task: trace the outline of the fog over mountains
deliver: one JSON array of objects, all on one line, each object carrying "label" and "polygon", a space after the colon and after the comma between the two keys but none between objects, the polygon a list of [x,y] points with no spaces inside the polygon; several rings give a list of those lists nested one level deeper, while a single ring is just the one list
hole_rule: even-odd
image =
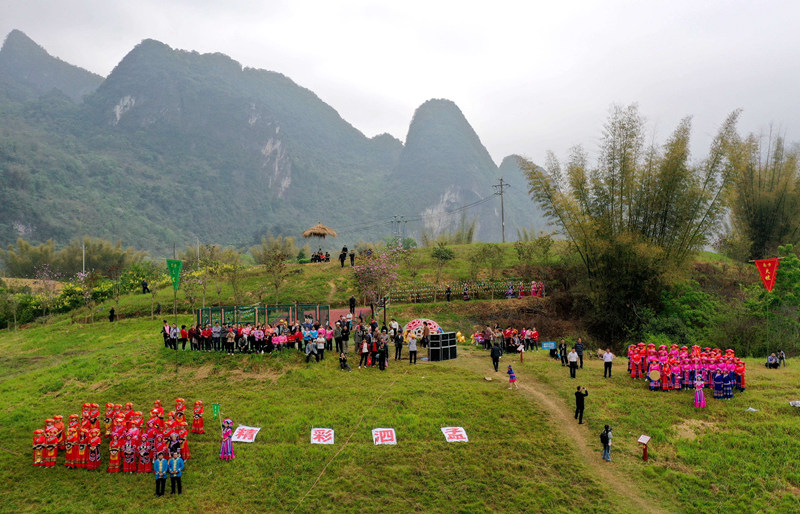
[{"label": "fog over mountains", "polygon": [[59,60],[17,30],[8,34],[0,53],[0,243],[4,246],[21,237],[37,242],[52,238],[61,243],[88,234],[160,253],[200,240],[209,243],[249,245],[268,233],[294,236],[320,220],[341,233],[335,244],[353,244],[359,239],[378,239],[390,234],[392,216],[404,216],[408,236],[452,230],[462,221],[477,221],[477,238],[484,241],[500,241],[500,202],[492,187],[501,176],[512,185],[505,195],[506,240],[515,240],[517,227],[543,228],[540,212],[529,199],[525,180],[511,155],[498,168],[459,108],[448,99],[427,100],[414,114],[404,143],[385,133],[370,139],[341,117],[333,107],[280,73],[244,67],[227,56],[176,50],[153,39],[140,42],[105,78]]}]

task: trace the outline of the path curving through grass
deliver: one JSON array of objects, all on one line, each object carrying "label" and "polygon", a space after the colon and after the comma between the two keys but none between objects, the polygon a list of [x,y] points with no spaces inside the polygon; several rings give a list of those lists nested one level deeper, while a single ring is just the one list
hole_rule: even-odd
[{"label": "path curving through grass", "polygon": [[[669,513],[652,498],[641,496],[639,488],[623,473],[617,470],[612,464],[596,458],[594,452],[600,442],[590,437],[587,425],[579,426],[571,416],[572,407],[564,404],[548,384],[536,380],[532,374],[524,373],[521,378],[517,371],[519,391],[533,400],[550,415],[551,421],[566,438],[574,453],[580,456],[584,464],[590,471],[592,476],[596,477],[620,499],[622,505],[627,504],[635,511],[653,513]],[[483,375],[492,370],[488,353],[463,352],[455,362],[462,367]],[[506,387],[501,378],[505,378],[505,373],[494,376],[494,380],[500,379],[501,386]],[[512,360],[512,366],[517,362]]]}]

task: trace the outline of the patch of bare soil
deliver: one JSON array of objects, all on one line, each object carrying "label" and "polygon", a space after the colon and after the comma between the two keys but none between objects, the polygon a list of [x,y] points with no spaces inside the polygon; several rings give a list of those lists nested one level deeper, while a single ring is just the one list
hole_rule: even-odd
[{"label": "patch of bare soil", "polygon": [[241,369],[231,370],[231,376],[234,380],[255,379],[264,382],[268,381],[272,384],[276,383],[285,372],[269,369],[252,370],[246,371]]},{"label": "patch of bare soil", "polygon": [[211,375],[214,369],[214,365],[211,363],[207,363],[197,368],[194,372],[194,378],[198,380],[204,379]]},{"label": "patch of bare soil", "polygon": [[705,421],[692,419],[683,422],[675,427],[678,437],[682,439],[691,440],[695,439],[704,432],[713,428],[713,423]]}]

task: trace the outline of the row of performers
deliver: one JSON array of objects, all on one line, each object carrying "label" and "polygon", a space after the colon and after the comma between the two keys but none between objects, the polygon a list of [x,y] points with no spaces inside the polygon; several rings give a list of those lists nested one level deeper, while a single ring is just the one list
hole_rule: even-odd
[{"label": "row of performers", "polygon": [[[124,472],[150,472],[153,459],[163,450],[178,451],[185,460],[189,459],[188,439],[188,423],[174,412],[169,412],[167,421],[163,419],[163,409],[159,410],[160,402],[156,400],[157,407],[152,410],[145,429],[141,412],[132,410],[132,404],[127,404],[131,409],[118,412],[107,427],[107,434],[111,441],[109,445],[109,472],[114,472],[121,462]],[[81,421],[77,414],[70,415],[66,431],[63,422],[63,416],[58,415],[45,420],[45,428],[33,431],[33,466],[52,467],[56,465],[59,450],[66,453],[66,467],[96,469],[100,466],[101,429],[97,418],[92,418],[92,404],[84,404],[84,411],[90,414]],[[204,433],[202,402],[197,401],[191,433]]]},{"label": "row of performers", "polygon": [[539,282],[531,281],[530,289],[526,290],[524,283],[520,282],[516,292],[513,284],[509,283],[508,287],[505,294],[506,298],[514,298],[527,296],[540,297],[545,297],[545,290],[544,283],[540,281]]},{"label": "row of performers", "polygon": [[673,344],[669,350],[662,344],[656,352],[654,344],[639,343],[638,345],[630,345],[628,349],[628,368],[631,378],[645,378],[649,380],[651,390],[693,389],[699,380],[708,388],[714,387],[718,375],[723,384],[729,382],[732,390],[736,389],[742,392],[746,389],[745,375],[746,371],[745,363],[735,356],[734,350],[729,349],[723,354],[720,349],[705,348],[701,350],[699,346],[693,346],[691,352],[686,346],[679,348]]}]

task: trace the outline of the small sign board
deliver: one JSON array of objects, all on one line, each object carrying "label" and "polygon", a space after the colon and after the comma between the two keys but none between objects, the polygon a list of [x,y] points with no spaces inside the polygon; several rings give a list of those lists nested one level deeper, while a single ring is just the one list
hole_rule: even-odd
[{"label": "small sign board", "polygon": [[468,438],[466,432],[463,427],[442,427],[441,429],[445,437],[447,442],[468,442]]},{"label": "small sign board", "polygon": [[553,350],[557,348],[557,345],[555,341],[551,341],[547,342],[542,342],[541,345],[542,350]]},{"label": "small sign board", "polygon": [[334,430],[329,428],[312,428],[311,433],[311,444],[334,444],[335,437]]},{"label": "small sign board", "polygon": [[397,443],[395,430],[392,428],[377,428],[372,430],[373,441],[375,445],[389,444],[390,445],[396,445]]},{"label": "small sign board", "polygon": [[641,435],[637,442],[643,444],[647,445],[651,438],[652,437],[642,434],[644,435]]},{"label": "small sign board", "polygon": [[240,442],[253,443],[259,431],[260,431],[260,427],[254,427],[239,425],[233,435],[232,440],[234,442]]}]

